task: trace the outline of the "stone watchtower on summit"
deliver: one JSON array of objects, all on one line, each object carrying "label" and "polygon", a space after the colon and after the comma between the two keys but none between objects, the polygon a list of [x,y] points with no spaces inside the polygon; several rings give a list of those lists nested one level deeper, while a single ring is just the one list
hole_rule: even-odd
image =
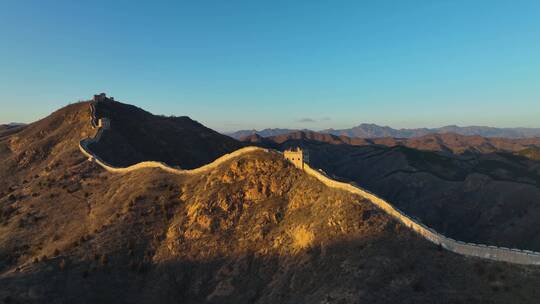
[{"label": "stone watchtower on summit", "polygon": [[290,149],[283,152],[285,159],[286,159],[291,162],[298,168],[303,170],[304,169],[304,165],[305,163],[309,163],[309,154],[308,152],[301,149],[301,148],[297,147],[296,150]]},{"label": "stone watchtower on summit", "polygon": [[98,94],[95,94],[93,97],[93,101],[96,102],[114,101],[114,97],[108,97],[107,98],[106,93],[102,93]]}]

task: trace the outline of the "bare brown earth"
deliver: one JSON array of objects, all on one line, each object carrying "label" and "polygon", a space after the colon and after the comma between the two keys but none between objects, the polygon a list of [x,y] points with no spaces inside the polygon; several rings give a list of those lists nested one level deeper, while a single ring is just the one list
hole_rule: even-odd
[{"label": "bare brown earth", "polygon": [[[457,143],[439,149],[440,141],[435,145],[423,144],[415,149],[391,141],[357,145],[326,140],[326,134],[303,137],[293,134],[285,137],[267,138],[260,144],[280,149],[297,146],[302,146],[310,150],[311,164],[336,177],[354,181],[391,202],[402,210],[440,232],[457,240],[540,251],[539,225],[540,215],[540,162],[516,153],[504,152],[501,147],[506,147],[510,151],[516,147],[527,145],[529,140],[515,140],[473,139],[457,136]],[[532,154],[537,150],[534,146],[525,150]],[[454,143],[447,136],[443,142]],[[413,144],[421,139],[412,139]]]},{"label": "bare brown earth", "polygon": [[171,175],[156,169],[147,169],[122,175],[114,175],[87,161],[77,149],[78,140],[94,133],[89,124],[88,103],[80,103],[66,107],[10,136],[0,138],[0,300],[6,303],[533,303],[539,298],[540,269],[463,257],[442,250],[420,238],[361,198],[326,187],[283,160],[280,155],[257,152],[230,161],[211,172],[194,176]]}]

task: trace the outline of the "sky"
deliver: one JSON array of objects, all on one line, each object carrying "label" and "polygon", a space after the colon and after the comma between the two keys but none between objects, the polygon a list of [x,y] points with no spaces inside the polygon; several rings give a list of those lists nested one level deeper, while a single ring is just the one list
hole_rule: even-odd
[{"label": "sky", "polygon": [[540,127],[540,1],[501,0],[351,1],[221,1],[60,1],[0,0],[0,122],[32,122],[71,102],[89,99],[94,93],[105,92],[123,102],[133,104],[156,114],[186,115],[218,131],[272,127],[317,129],[350,127],[363,123],[375,123],[399,128],[479,125],[502,127]]}]

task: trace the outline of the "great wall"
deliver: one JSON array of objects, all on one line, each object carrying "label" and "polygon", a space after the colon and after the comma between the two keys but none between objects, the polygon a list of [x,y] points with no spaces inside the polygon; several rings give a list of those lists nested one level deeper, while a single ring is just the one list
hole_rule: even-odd
[{"label": "great wall", "polygon": [[268,152],[268,150],[257,147],[245,147],[228,154],[222,156],[211,163],[205,165],[195,169],[187,170],[171,167],[162,162],[154,161],[145,161],[126,167],[116,167],[109,164],[93,153],[91,151],[88,146],[92,143],[98,142],[104,132],[110,128],[110,121],[106,118],[96,119],[95,114],[95,107],[93,103],[91,103],[91,123],[93,128],[98,130],[93,138],[82,139],[79,144],[79,148],[83,154],[89,158],[89,159],[102,167],[106,170],[113,173],[126,173],[145,168],[158,168],[173,174],[188,174],[193,175],[207,172],[217,167],[221,164],[231,159],[250,152],[262,150]]},{"label": "great wall", "polygon": [[[346,191],[360,196],[367,199],[401,223],[414,231],[425,239],[447,250],[461,255],[525,265],[540,265],[540,253],[527,250],[514,249],[463,242],[449,238],[414,220],[389,203],[370,192],[353,183],[338,182],[321,172],[312,168],[306,163],[302,161],[301,167],[298,162],[294,162],[295,166],[312,176],[327,186],[333,188]],[[84,155],[107,171],[114,173],[126,173],[145,168],[157,168],[173,174],[186,174],[193,175],[207,172],[232,159],[256,151],[261,151],[269,153],[282,153],[277,151],[252,146],[243,148],[222,156],[211,163],[195,169],[187,170],[171,167],[161,162],[153,161],[142,162],[126,167],[115,167],[102,160],[89,149],[88,145],[99,141],[104,131],[110,129],[110,121],[106,118],[97,119],[95,113],[95,105],[91,101],[90,106],[92,128],[97,130],[94,137],[81,140],[78,147]]]}]

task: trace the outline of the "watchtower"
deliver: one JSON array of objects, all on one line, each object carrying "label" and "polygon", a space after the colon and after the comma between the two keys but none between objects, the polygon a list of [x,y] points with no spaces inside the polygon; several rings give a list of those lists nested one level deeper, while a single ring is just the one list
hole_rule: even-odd
[{"label": "watchtower", "polygon": [[309,163],[309,154],[308,152],[301,149],[301,148],[297,147],[296,150],[287,150],[283,153],[285,158],[298,168],[303,170],[304,168],[304,163]]},{"label": "watchtower", "polygon": [[110,97],[106,96],[106,93],[101,93],[99,94],[95,94],[93,97],[93,101],[96,102],[100,102],[111,101],[111,102],[115,101],[114,97]]},{"label": "watchtower", "polygon": [[101,102],[106,101],[107,98],[105,93],[101,93],[99,94],[95,94],[93,98],[93,101],[96,102]]}]

